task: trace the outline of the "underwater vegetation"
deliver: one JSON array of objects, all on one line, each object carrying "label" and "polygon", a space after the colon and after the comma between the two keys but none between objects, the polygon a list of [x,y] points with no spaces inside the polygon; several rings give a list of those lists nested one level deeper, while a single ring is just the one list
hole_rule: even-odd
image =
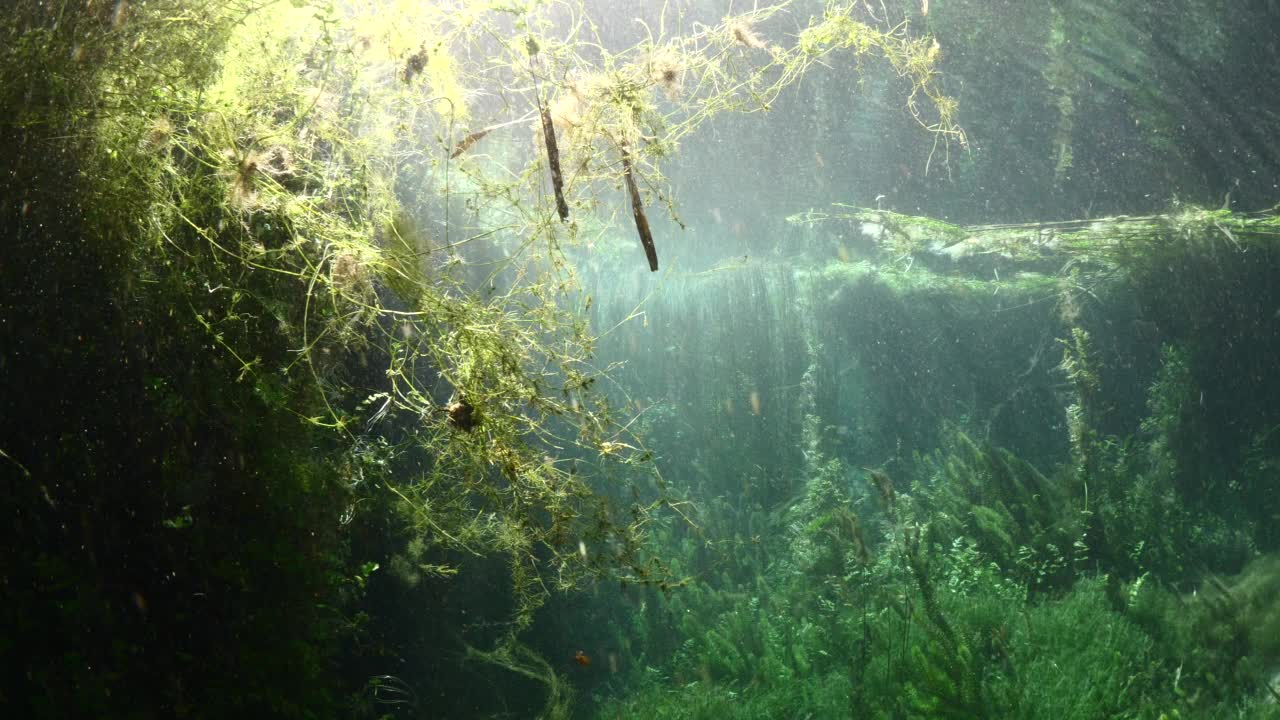
[{"label": "underwater vegetation", "polygon": [[[1271,436],[1268,420],[1237,436],[1233,451],[1211,463],[1204,453],[1225,439],[1207,428],[1201,398],[1232,381],[1196,366],[1196,353],[1211,359],[1218,350],[1193,344],[1146,347],[1158,360],[1138,408],[1101,407],[1107,383],[1123,375],[1125,364],[1101,358],[1089,318],[1065,299],[1035,320],[1059,328],[1058,360],[1027,374],[1027,390],[984,399],[987,405],[939,422],[936,450],[889,456],[882,469],[850,465],[875,439],[832,430],[830,417],[807,416],[797,443],[804,449],[796,481],[779,486],[776,503],[758,496],[706,503],[704,538],[733,537],[723,556],[698,550],[704,536],[671,541],[686,560],[673,564],[700,577],[689,589],[639,605],[646,618],[616,643],[644,653],[625,689],[601,707],[599,717],[1275,717],[1274,605],[1254,600],[1277,580],[1270,504],[1241,505],[1242,500],[1271,494],[1275,477],[1257,475],[1258,445]],[[1006,434],[989,417],[1042,407],[1041,390],[1059,398],[1053,415],[1036,421],[1058,429],[1057,461],[1033,464],[989,440]],[[991,303],[991,295],[916,285],[902,286],[873,270],[857,275],[860,306],[886,291],[909,298],[943,291],[953,303]],[[799,379],[798,404],[810,412],[822,404],[821,372],[810,366]],[[871,400],[895,397],[894,376],[863,359]],[[1132,277],[1092,291],[1107,298],[1092,319],[1104,323],[1106,304],[1134,291]],[[1129,436],[1118,436],[1101,418],[1132,413]],[[1005,302],[1015,306],[1044,289],[1036,282]],[[802,296],[826,297],[824,280],[814,280],[817,292],[797,291]],[[881,417],[866,406],[842,420],[858,424],[857,414]],[[826,351],[808,355],[816,365],[829,361]],[[954,350],[939,362],[962,361]]]},{"label": "underwater vegetation", "polygon": [[[1034,182],[1064,194],[1040,222],[972,225],[900,212],[867,188],[828,182],[839,204],[787,193],[800,157],[822,171],[858,136],[903,151],[902,187],[958,182],[957,199],[1008,168],[959,124],[967,87],[942,72],[975,62],[951,46],[991,18],[959,2],[794,2],[730,9],[706,2],[642,4],[624,22],[594,3],[268,0],[18,1],[0,21],[0,307],[0,618],[0,707],[10,717],[1067,718],[1280,718],[1280,378],[1276,374],[1280,215],[1206,201],[1233,161],[1214,159],[1212,191],[1139,215],[1062,219],[1091,195],[1080,174],[1104,152],[1083,143],[1098,96],[1126,92],[1161,49],[1147,41],[1119,67],[1082,54],[1120,42],[1089,25],[1094,6],[1028,12],[1009,47],[1034,53],[1037,92],[1010,122],[1049,128]],[[789,153],[740,185],[698,182],[700,171],[732,175],[752,132]],[[1118,136],[1193,162],[1195,149],[1170,147],[1170,101],[1142,94],[1152,125]],[[821,147],[798,141],[797,106],[827,119]],[[1215,67],[1233,54],[1212,38],[1194,38],[1194,56]],[[1171,94],[1201,85],[1188,75],[1164,82]],[[723,139],[733,158],[698,165]],[[1216,126],[1247,137],[1257,126],[1231,121]]]},{"label": "underwater vegetation", "polygon": [[[832,238],[818,238],[794,268],[737,267],[711,275],[670,303],[723,294],[752,278],[775,291],[734,313],[775,314],[775,325],[795,328],[789,347],[803,349],[793,363],[757,369],[760,385],[792,389],[779,412],[798,412],[786,463],[750,456],[734,472],[754,473],[750,493],[731,484],[699,514],[705,535],[669,540],[686,559],[673,565],[700,578],[682,593],[652,599],[634,637],[616,642],[645,651],[623,690],[601,707],[598,717],[1071,717],[1076,718],[1277,717],[1275,607],[1252,599],[1275,583],[1274,500],[1276,476],[1266,465],[1276,420],[1274,378],[1256,373],[1248,391],[1238,382],[1243,367],[1221,365],[1224,348],[1246,336],[1252,353],[1276,346],[1275,329],[1255,334],[1271,304],[1227,304],[1237,293],[1273,295],[1265,274],[1275,271],[1274,214],[1247,216],[1195,209],[1160,217],[1068,224],[1051,245],[1034,226],[963,227],[869,210],[849,214],[836,210],[795,218],[811,227],[853,222],[863,233],[899,232],[916,246],[914,268],[902,270],[902,244],[883,243],[859,260],[832,250]],[[762,340],[749,334],[735,341],[718,336],[685,351],[718,364]],[[747,433],[757,419],[720,408],[721,432]],[[929,259],[962,242],[987,249],[972,260]],[[660,305],[649,319],[678,337],[685,325]],[[722,555],[697,548],[715,537],[732,538]],[[1172,290],[1168,273],[1200,269]],[[695,370],[689,393],[708,380]],[[1069,271],[1045,276],[1043,266],[1064,267]],[[1239,402],[1247,411],[1215,416]],[[705,493],[717,480],[694,479]],[[980,361],[987,370],[953,370]],[[1203,313],[1221,325],[1209,331]]]}]

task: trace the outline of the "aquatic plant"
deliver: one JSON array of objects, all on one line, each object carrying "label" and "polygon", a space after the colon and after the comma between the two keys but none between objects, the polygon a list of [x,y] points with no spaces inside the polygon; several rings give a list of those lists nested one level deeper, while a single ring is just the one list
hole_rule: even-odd
[{"label": "aquatic plant", "polygon": [[1059,341],[1064,345],[1063,358],[1060,368],[1071,384],[1074,394],[1074,402],[1066,408],[1068,431],[1076,474],[1085,497],[1088,497],[1088,484],[1098,471],[1098,463],[1095,431],[1099,411],[1097,405],[1101,387],[1088,331],[1080,327],[1071,327],[1071,338]]},{"label": "aquatic plant", "polygon": [[1094,278],[1113,278],[1116,271],[1142,279],[1169,270],[1169,262],[1177,259],[1179,266],[1189,257],[1226,250],[1237,252],[1270,246],[1280,224],[1280,219],[1272,209],[1253,212],[1234,212],[1226,208],[1213,209],[1177,203],[1161,214],[1023,223],[991,224],[961,226],[932,218],[911,216],[877,208],[862,208],[836,202],[830,209],[813,209],[787,217],[789,223],[800,226],[819,226],[829,223],[858,222],[860,232],[869,233],[896,257],[909,252],[924,262],[935,256],[952,262],[944,267],[961,275],[971,267],[964,261],[985,256],[996,260],[1007,275],[1015,269],[1045,269],[1054,274],[1087,271],[1086,282],[1068,287],[1077,292],[1094,285]]},{"label": "aquatic plant", "polygon": [[1075,580],[1074,568],[1088,550],[1084,542],[1087,514],[1075,505],[1071,493],[1007,450],[980,447],[964,434],[954,429],[946,445],[929,461],[932,477],[921,484],[919,495],[924,512],[931,518],[933,531],[943,538],[972,538],[976,549],[1031,594],[1070,586]]}]

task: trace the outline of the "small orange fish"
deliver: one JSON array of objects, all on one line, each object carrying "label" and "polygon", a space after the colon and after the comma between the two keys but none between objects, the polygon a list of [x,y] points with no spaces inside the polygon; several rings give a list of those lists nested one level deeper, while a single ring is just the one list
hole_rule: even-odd
[{"label": "small orange fish", "polygon": [[573,657],[574,662],[583,667],[587,667],[590,665],[591,661],[590,657],[581,650],[578,650]]}]

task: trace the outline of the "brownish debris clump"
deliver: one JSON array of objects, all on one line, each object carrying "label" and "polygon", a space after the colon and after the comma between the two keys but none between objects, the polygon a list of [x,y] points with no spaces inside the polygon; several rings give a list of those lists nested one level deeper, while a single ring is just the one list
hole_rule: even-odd
[{"label": "brownish debris clump", "polygon": [[335,287],[340,290],[348,292],[354,292],[369,288],[369,280],[367,268],[356,255],[350,252],[342,252],[335,257],[332,264],[331,277]]},{"label": "brownish debris clump", "polygon": [[490,133],[491,129],[488,128],[472,132],[467,135],[458,143],[450,154],[450,158],[454,159],[460,156],[470,148],[475,143],[482,139]]},{"label": "brownish debris clump", "polygon": [[465,431],[469,431],[479,424],[480,419],[473,406],[468,403],[464,400],[459,399],[451,402],[445,408],[449,418],[449,422],[455,427]]},{"label": "brownish debris clump", "polygon": [[258,179],[264,176],[284,185],[298,174],[292,155],[288,148],[282,145],[274,145],[261,152],[248,152],[236,159],[238,154],[233,150],[228,149],[222,154],[235,163],[228,201],[231,206],[240,210],[249,211],[260,209],[261,205],[258,194]]},{"label": "brownish debris clump", "polygon": [[405,83],[409,83],[424,71],[428,63],[428,59],[429,55],[424,46],[420,46],[420,48],[406,60],[403,72],[403,79]]}]

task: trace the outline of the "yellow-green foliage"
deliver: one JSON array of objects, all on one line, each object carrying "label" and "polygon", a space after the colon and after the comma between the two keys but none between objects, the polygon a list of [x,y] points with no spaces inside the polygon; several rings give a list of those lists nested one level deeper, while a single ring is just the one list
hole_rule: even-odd
[{"label": "yellow-green foliage", "polygon": [[[661,188],[661,163],[698,124],[720,111],[762,108],[816,59],[794,48],[764,46],[749,28],[779,10],[764,8],[679,35],[661,27],[645,44],[606,51],[588,20],[557,24],[562,5],[295,2],[38,3],[24,1],[18,13],[3,19],[0,95],[17,114],[0,128],[32,132],[40,148],[66,149],[71,188],[43,188],[39,197],[83,209],[71,230],[90,256],[108,261],[73,277],[126,308],[111,320],[146,327],[162,357],[145,356],[147,394],[169,426],[194,435],[241,432],[250,444],[278,436],[284,449],[258,467],[278,471],[260,483],[283,510],[294,495],[322,498],[284,518],[258,510],[289,531],[314,521],[327,550],[305,549],[332,563],[339,533],[374,508],[402,535],[387,565],[406,586],[453,576],[470,558],[505,555],[511,591],[508,639],[526,627],[547,594],[605,574],[668,588],[663,565],[645,552],[644,535],[660,507],[682,512],[667,496],[635,502],[624,514],[593,491],[604,473],[641,475],[646,451],[591,388],[599,373],[590,363],[593,344],[566,249],[582,230],[607,226],[607,212],[591,217],[620,175],[618,160],[626,149],[643,188]],[[568,191],[577,224],[560,225],[544,195],[544,147],[527,142],[529,121],[547,110],[572,162]],[[815,664],[814,658],[755,613],[764,677],[780,680]],[[900,30],[868,31],[930,97],[932,51]],[[478,657],[547,682],[553,693],[551,716],[568,713],[553,673],[510,643]],[[165,530],[197,528],[224,509],[182,484],[195,499],[167,511]],[[175,477],[200,461],[178,453],[165,468]],[[318,561],[299,570],[310,589],[329,567]],[[726,657],[726,672],[743,673],[741,650]],[[26,177],[42,177],[35,161],[23,159]],[[373,569],[363,570],[351,582],[363,590]],[[212,398],[184,399],[195,387]],[[302,463],[300,446],[317,456]]]},{"label": "yellow-green foliage", "polygon": [[542,711],[538,716],[539,720],[570,720],[574,689],[550,665],[547,661],[531,649],[509,637],[505,642],[493,650],[489,651],[466,647],[466,660],[491,664],[535,681],[546,687],[547,696]]},{"label": "yellow-green foliage", "polygon": [[[136,32],[135,54],[118,54],[102,71],[108,99],[81,131],[89,140],[83,165],[98,168],[84,187],[105,237],[126,247],[125,291],[164,291],[173,318],[204,339],[214,357],[237,368],[237,380],[298,421],[283,433],[317,429],[352,447],[348,483],[362,493],[390,492],[405,524],[432,548],[469,554],[506,553],[515,583],[515,628],[523,627],[550,587],[571,587],[582,577],[641,562],[635,534],[644,513],[617,523],[592,501],[586,474],[546,454],[546,448],[577,444],[589,459],[624,458],[635,449],[592,394],[591,337],[564,300],[567,288],[556,270],[515,257],[500,292],[475,292],[450,262],[450,253],[418,229],[396,193],[400,182],[441,179],[429,161],[403,167],[401,156],[440,153],[416,139],[463,117],[457,75],[435,47],[426,91],[403,78],[403,37],[361,15],[344,16],[329,8],[277,2],[261,8],[230,3],[184,14],[168,4],[147,5],[117,23]],[[366,434],[393,428],[394,455],[418,458],[404,466],[363,461]],[[404,12],[419,8],[415,21],[419,37],[437,37],[454,18],[419,4],[404,4]],[[464,427],[447,409],[454,400],[470,404],[478,423]],[[430,111],[439,95],[455,99],[448,119]],[[422,560],[416,570],[446,576],[454,569]],[[201,42],[186,37],[187,22],[213,36]],[[187,41],[191,62],[180,50],[141,52]],[[580,556],[578,540],[590,541],[596,555]]]},{"label": "yellow-green foliage", "polygon": [[[806,57],[817,58],[835,49],[849,49],[859,56],[874,51],[881,53],[898,74],[911,82],[912,90],[907,102],[908,109],[919,123],[945,141],[956,140],[963,146],[966,142],[965,135],[955,123],[956,101],[942,92],[939,85],[936,65],[941,53],[941,47],[936,39],[927,35],[919,37],[908,34],[906,22],[894,31],[886,32],[855,19],[854,15],[859,11],[856,5],[829,3],[822,21],[803,30],[799,37],[799,51]],[[933,116],[927,118],[920,109],[917,98],[920,93],[924,95],[932,107]]]}]

